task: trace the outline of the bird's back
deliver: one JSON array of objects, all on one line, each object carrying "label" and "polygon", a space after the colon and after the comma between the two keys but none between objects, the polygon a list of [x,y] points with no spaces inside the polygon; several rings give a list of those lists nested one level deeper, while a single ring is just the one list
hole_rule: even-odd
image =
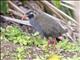
[{"label": "bird's back", "polygon": [[36,16],[34,20],[35,21],[33,21],[35,26],[33,26],[37,28],[38,31],[39,29],[41,33],[42,33],[46,36],[50,36],[50,35],[54,37],[55,36],[56,37],[60,35],[61,32],[61,34],[66,32],[63,26],[60,21],[61,20],[56,19],[55,21],[55,17],[53,17],[50,15],[43,12],[42,13]]}]

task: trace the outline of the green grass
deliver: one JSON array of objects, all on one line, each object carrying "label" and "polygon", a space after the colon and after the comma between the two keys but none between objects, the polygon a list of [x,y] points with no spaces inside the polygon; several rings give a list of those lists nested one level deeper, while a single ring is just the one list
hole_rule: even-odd
[{"label": "green grass", "polygon": [[[45,55],[41,55],[41,58],[37,55],[35,60],[37,59],[40,60],[47,60],[48,57],[54,54],[57,54],[62,57],[62,60],[76,60],[74,59],[79,60],[80,60],[80,57],[79,56],[75,55],[71,57],[65,57],[62,55],[60,54],[62,54],[61,51],[62,50],[65,52],[70,52],[71,53],[76,52],[77,55],[77,51],[78,52],[80,53],[80,42],[73,43],[68,41],[69,40],[65,39],[57,43],[56,47],[56,51],[54,51],[55,49],[51,47],[51,46],[47,48],[46,45],[47,47],[47,40],[46,39],[42,39],[39,35],[39,33],[37,32],[33,34],[32,35],[31,37],[28,33],[26,34],[19,29],[18,27],[13,26],[9,26],[5,28],[5,29],[1,27],[0,31],[2,31],[0,33],[2,34],[0,35],[2,39],[3,38],[5,37],[8,41],[13,42],[13,43],[21,46],[20,48],[19,46],[16,50],[17,54],[14,56],[16,56],[16,60],[24,60],[24,59],[27,53],[27,56],[29,52],[26,52],[26,47],[32,47],[33,45],[42,49],[44,54]],[[50,50],[51,49],[53,50]]]}]

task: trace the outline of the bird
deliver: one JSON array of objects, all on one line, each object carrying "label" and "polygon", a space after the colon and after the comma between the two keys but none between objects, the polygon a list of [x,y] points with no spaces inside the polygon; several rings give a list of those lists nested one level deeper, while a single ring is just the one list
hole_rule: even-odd
[{"label": "bird", "polygon": [[[40,12],[38,12],[40,13],[36,15],[36,16],[30,12],[30,13],[27,14],[30,20],[30,25],[31,23],[32,27],[34,27],[36,31],[37,31],[43,36],[47,39],[48,39],[48,45],[53,44],[54,47],[56,43],[56,39],[59,39],[63,36],[61,35],[67,32],[67,27],[65,26],[64,25],[63,21],[62,21],[55,17],[50,15],[51,14],[46,13],[42,11]],[[49,38],[52,37],[52,39]]]}]

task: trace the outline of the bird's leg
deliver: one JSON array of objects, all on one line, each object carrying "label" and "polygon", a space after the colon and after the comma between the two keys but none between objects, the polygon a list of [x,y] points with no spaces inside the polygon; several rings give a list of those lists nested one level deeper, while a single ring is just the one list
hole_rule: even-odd
[{"label": "bird's leg", "polygon": [[48,38],[48,48],[51,42],[50,38],[49,40]]},{"label": "bird's leg", "polygon": [[56,38],[53,38],[52,42],[53,46],[54,47],[55,47],[57,40],[56,42]]},{"label": "bird's leg", "polygon": [[56,42],[56,38],[53,38],[51,41],[49,38],[48,43],[48,48],[51,43],[54,47],[55,47],[57,40]]}]

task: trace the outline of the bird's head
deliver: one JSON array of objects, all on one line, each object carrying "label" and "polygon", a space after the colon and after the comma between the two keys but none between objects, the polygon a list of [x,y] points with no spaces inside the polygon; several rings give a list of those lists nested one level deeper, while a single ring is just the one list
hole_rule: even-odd
[{"label": "bird's head", "polygon": [[37,16],[36,12],[31,10],[32,11],[27,12],[26,14],[30,20],[31,19],[35,17],[36,16]]}]

